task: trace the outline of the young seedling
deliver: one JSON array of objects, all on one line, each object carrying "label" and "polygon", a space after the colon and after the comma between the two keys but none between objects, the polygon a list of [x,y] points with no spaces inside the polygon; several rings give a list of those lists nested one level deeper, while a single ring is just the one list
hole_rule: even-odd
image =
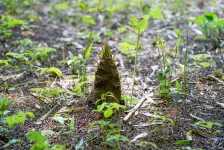
[{"label": "young seedling", "polygon": [[[128,42],[124,42],[120,43],[120,44],[122,51],[129,51],[131,50],[135,52],[134,59],[134,66],[133,77],[133,81],[131,89],[131,100],[133,96],[134,84],[136,74],[137,62],[137,58],[139,51],[140,46],[140,42],[141,34],[147,29],[148,25],[148,21],[150,18],[163,19],[163,16],[159,7],[156,7],[151,10],[150,13],[143,16],[142,10],[143,2],[142,0],[138,0],[140,9],[139,18],[134,17],[136,16],[131,16],[131,18],[129,22],[127,23],[131,26],[129,27],[137,36],[137,40],[136,44],[131,44]],[[130,53],[131,55],[133,54],[131,53]]]}]

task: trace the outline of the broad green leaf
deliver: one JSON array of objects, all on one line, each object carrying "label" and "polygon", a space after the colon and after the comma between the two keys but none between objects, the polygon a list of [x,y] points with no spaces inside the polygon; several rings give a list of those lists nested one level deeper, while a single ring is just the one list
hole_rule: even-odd
[{"label": "broad green leaf", "polygon": [[204,17],[210,22],[215,21],[217,19],[217,15],[211,12],[206,12],[205,14],[204,12]]},{"label": "broad green leaf", "polygon": [[199,25],[201,25],[199,26],[203,29],[205,29],[205,26],[206,20],[204,16],[197,16],[194,21],[196,23]]},{"label": "broad green leaf", "polygon": [[90,16],[83,16],[82,18],[85,23],[89,23],[90,24],[95,25],[95,23],[94,19]]},{"label": "broad green leaf", "polygon": [[47,139],[46,138],[46,137],[42,135],[40,131],[29,131],[27,138],[32,142],[39,143],[45,143]]},{"label": "broad green leaf", "polygon": [[164,17],[161,10],[158,6],[154,7],[150,12],[150,16],[155,19],[159,19],[163,20],[164,18]]},{"label": "broad green leaf", "polygon": [[208,62],[201,62],[198,64],[204,68],[209,68],[211,64]]},{"label": "broad green leaf", "polygon": [[104,111],[104,117],[107,118],[111,117],[113,113],[113,110],[110,108],[108,108],[108,109]]},{"label": "broad green leaf", "polygon": [[87,62],[88,61],[92,48],[93,45],[93,41],[88,47],[86,50],[85,54],[85,58]]},{"label": "broad green leaf", "polygon": [[17,124],[24,123],[24,122],[26,119],[26,114],[24,112],[20,111],[18,112],[14,115],[10,116],[7,117],[6,120],[10,128],[11,127],[12,127]]},{"label": "broad green leaf", "polygon": [[82,9],[86,9],[86,5],[84,3],[80,3],[79,7]]}]

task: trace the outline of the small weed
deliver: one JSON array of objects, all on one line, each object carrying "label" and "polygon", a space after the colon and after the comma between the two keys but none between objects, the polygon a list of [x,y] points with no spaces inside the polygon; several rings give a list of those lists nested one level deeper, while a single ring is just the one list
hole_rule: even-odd
[{"label": "small weed", "polygon": [[49,130],[47,132],[43,131],[45,132],[41,131],[29,131],[28,136],[27,134],[27,139],[30,140],[30,141],[36,143],[29,149],[32,150],[43,150],[52,149],[63,150],[66,148],[62,145],[58,144],[48,144],[47,137],[43,135],[43,133],[47,134],[45,135],[54,134],[54,132]]}]

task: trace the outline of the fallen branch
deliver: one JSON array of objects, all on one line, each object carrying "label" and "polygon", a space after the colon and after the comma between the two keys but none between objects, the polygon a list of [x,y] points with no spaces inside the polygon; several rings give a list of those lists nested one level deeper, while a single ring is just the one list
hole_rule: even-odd
[{"label": "fallen branch", "polygon": [[215,102],[217,103],[215,104],[217,104],[223,108],[224,108],[224,103]]},{"label": "fallen branch", "polygon": [[44,115],[39,119],[35,122],[35,124],[39,124],[49,116],[59,105],[58,104],[56,105],[51,109]]},{"label": "fallen branch", "polygon": [[148,95],[144,97],[142,97],[142,98],[135,106],[135,107],[131,109],[127,116],[123,119],[123,122],[126,123],[130,118],[141,106],[147,99],[149,96],[153,96],[152,95]]}]

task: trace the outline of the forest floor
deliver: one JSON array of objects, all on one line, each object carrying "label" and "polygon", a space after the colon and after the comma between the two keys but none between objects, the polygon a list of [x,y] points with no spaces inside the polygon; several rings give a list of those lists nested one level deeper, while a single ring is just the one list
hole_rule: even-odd
[{"label": "forest floor", "polygon": [[[149,25],[147,29],[141,36],[141,42],[140,53],[137,66],[142,69],[137,72],[134,88],[134,95],[138,101],[143,97],[148,98],[136,113],[125,123],[122,121],[134,105],[128,107],[127,111],[119,111],[109,120],[114,123],[121,125],[121,130],[120,134],[133,141],[129,143],[125,142],[120,142],[121,150],[148,149],[153,149],[153,146],[139,146],[140,141],[154,142],[159,150],[189,149],[220,150],[224,150],[224,78],[219,78],[214,76],[214,72],[218,69],[224,69],[224,49],[216,46],[215,47],[213,42],[194,39],[201,32],[198,26],[185,20],[210,11],[216,13],[220,18],[224,18],[224,3],[220,0],[215,7],[208,2],[200,8],[198,0],[188,5],[188,9],[184,10],[184,14],[181,18],[179,13],[174,14],[171,11],[164,9],[163,13],[165,19],[163,21],[155,20],[149,20]],[[53,130],[56,134],[48,136],[48,143],[57,143],[65,145],[66,149],[71,150],[75,149],[76,145],[83,139],[84,141],[93,136],[100,136],[100,132],[95,131],[89,132],[89,127],[92,122],[102,119],[104,117],[98,113],[93,112],[86,104],[86,98],[89,95],[81,96],[78,94],[72,94],[64,93],[57,97],[52,98],[53,103],[38,99],[38,95],[29,91],[32,88],[71,89],[77,85],[79,79],[74,79],[71,69],[68,65],[59,62],[68,59],[69,51],[75,56],[84,51],[82,50],[88,46],[88,39],[81,35],[86,31],[90,31],[89,26],[82,23],[82,20],[76,20],[76,17],[82,14],[76,8],[70,7],[53,15],[50,14],[51,8],[49,2],[40,2],[30,8],[28,8],[22,13],[15,16],[22,19],[31,13],[37,14],[38,20],[29,20],[29,25],[25,28],[14,28],[11,39],[1,40],[0,51],[0,57],[5,59],[5,54],[10,51],[19,53],[27,48],[18,44],[21,39],[30,38],[36,47],[51,47],[56,49],[56,55],[52,55],[45,61],[41,63],[41,67],[46,67],[53,66],[59,68],[63,73],[62,77],[55,79],[49,76],[41,76],[36,72],[29,72],[27,71],[19,72],[8,70],[3,70],[0,76],[1,80],[8,83],[11,90],[5,92],[3,89],[0,96],[15,100],[9,107],[11,112],[24,111],[30,111],[35,114],[35,118],[26,120],[24,124],[20,124],[13,127],[10,136],[0,135],[0,140],[6,143],[10,139],[21,139],[21,142],[12,145],[3,149],[18,150],[26,150],[30,148],[32,143],[27,140],[27,133],[30,131]],[[87,85],[87,92],[90,93],[93,87],[93,82],[92,78],[97,68],[98,54],[101,50],[102,45],[107,41],[112,52],[121,77],[122,93],[131,95],[131,91],[133,74],[133,64],[119,49],[119,43],[128,38],[134,38],[127,32],[121,33],[116,30],[120,25],[127,25],[129,20],[126,13],[120,12],[113,14],[113,17],[107,16],[101,11],[94,27],[94,33],[102,38],[94,43],[88,63],[87,71],[89,76],[91,77]],[[177,37],[173,28],[185,29],[189,32],[184,32],[183,39],[188,41],[187,47],[189,56],[188,67],[188,95],[185,103],[184,95],[174,95],[167,101],[158,97],[156,92],[159,88],[159,82],[157,76],[160,69],[161,56],[154,44],[156,37],[161,37],[165,39],[166,45],[166,53],[169,54],[169,49],[175,47]],[[70,129],[67,124],[62,130],[62,125],[52,118],[59,110],[70,117],[74,114],[75,124],[72,135],[62,134]],[[215,65],[205,68],[194,64],[195,61],[194,56],[198,54],[208,54],[211,56],[205,61],[210,62],[215,62]],[[84,149],[110,149],[101,143],[99,139],[94,138],[86,143]],[[149,122],[156,114],[176,121],[177,111],[179,112],[177,126],[173,126],[171,122],[163,122],[156,120]],[[183,88],[183,77],[177,66],[173,71],[173,75],[172,79],[178,79]],[[210,123],[214,123],[211,129],[200,126],[194,123],[199,121]],[[184,62],[183,52],[184,44],[180,44],[179,61],[182,65]],[[179,140],[184,140],[192,138],[189,144],[183,145],[174,144]],[[107,37],[104,32],[108,29],[114,33],[111,37]],[[160,131],[150,132],[162,124],[164,128]],[[45,119],[41,120],[40,119],[52,109],[52,111]],[[137,15],[138,9],[134,9],[130,13]],[[141,135],[139,139],[133,140],[137,135]]]}]

